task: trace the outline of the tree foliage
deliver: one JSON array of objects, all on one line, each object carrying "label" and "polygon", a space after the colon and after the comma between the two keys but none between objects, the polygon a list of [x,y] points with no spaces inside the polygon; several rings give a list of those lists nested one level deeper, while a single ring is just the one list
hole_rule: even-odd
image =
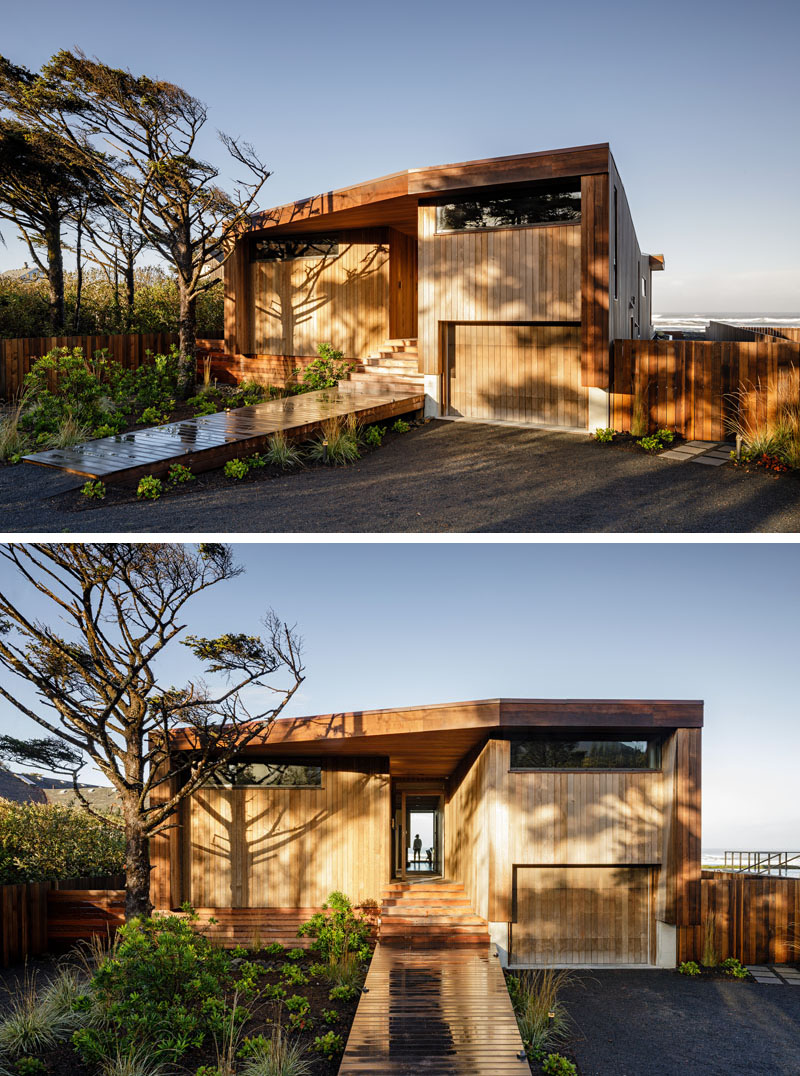
[{"label": "tree foliage", "polygon": [[[126,839],[127,915],[144,914],[149,910],[149,839],[168,827],[178,805],[253,740],[263,736],[304,679],[299,640],[294,630],[270,611],[264,619],[265,637],[230,631],[211,639],[198,636],[180,637],[186,630],[186,606],[195,596],[241,574],[228,546],[124,543],[10,544],[0,550],[0,555],[16,572],[23,591],[17,601],[6,588],[0,594],[0,669],[15,675],[0,682],[0,696],[30,719],[92,761],[119,795]],[[156,667],[167,648],[182,642],[197,660],[201,671],[185,684],[163,684]],[[33,592],[49,601],[51,618],[35,620],[26,606]],[[24,679],[36,692],[35,704],[22,696],[13,680]],[[77,787],[76,794],[87,811],[96,813]]]},{"label": "tree foliage", "polygon": [[48,881],[120,873],[123,867],[125,852],[125,838],[118,819],[111,816],[87,816],[83,809],[53,804],[16,803],[0,800],[0,884]]},{"label": "tree foliage", "polygon": [[[91,60],[81,50],[62,50],[36,75],[14,67],[15,77],[0,80],[0,101],[25,121],[67,140],[77,156],[92,165],[103,151],[102,182],[107,199],[119,215],[129,220],[152,248],[160,253],[176,273],[180,300],[179,326],[185,392],[193,380],[197,298],[210,284],[204,276],[211,262],[230,253],[233,239],[246,223],[258,193],[270,174],[250,145],[220,132],[220,139],[233,160],[244,167],[250,178],[239,181],[230,193],[218,185],[219,169],[197,156],[197,139],[207,120],[207,106],[179,86]],[[13,65],[0,57],[0,73]]]}]

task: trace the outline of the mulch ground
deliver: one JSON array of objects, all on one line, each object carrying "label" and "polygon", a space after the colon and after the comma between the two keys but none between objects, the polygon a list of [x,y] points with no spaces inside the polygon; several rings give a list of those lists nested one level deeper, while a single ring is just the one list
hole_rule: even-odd
[{"label": "mulch ground", "polygon": [[212,473],[159,500],[139,503],[129,492],[101,503],[99,508],[77,510],[80,480],[28,464],[0,468],[0,499],[5,533],[277,533],[386,532],[495,533],[628,532],[632,533],[793,532],[800,531],[800,485],[794,475],[775,476],[756,470],[705,467],[599,444],[586,435],[437,420],[404,434],[388,436],[383,446],[349,467],[316,467],[280,474],[258,472],[239,483]]},{"label": "mulch ground", "polygon": [[800,1071],[800,988],[718,978],[689,978],[674,971],[649,969],[640,971],[607,971],[575,972],[572,983],[561,994],[575,1025],[575,1034],[564,1050],[576,1059],[582,1076],[673,1076],[696,1073],[705,1076],[737,1076],[741,1074],[768,1074],[772,1076],[797,1076]]}]

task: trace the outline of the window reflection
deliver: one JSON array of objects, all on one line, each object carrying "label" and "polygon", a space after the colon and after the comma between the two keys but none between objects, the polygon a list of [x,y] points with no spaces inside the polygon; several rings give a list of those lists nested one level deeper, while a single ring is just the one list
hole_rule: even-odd
[{"label": "window reflection", "polygon": [[661,764],[660,742],[656,739],[622,740],[618,739],[570,740],[543,737],[511,741],[511,767],[515,769],[659,769]]},{"label": "window reflection", "polygon": [[320,787],[322,783],[322,768],[315,765],[289,764],[235,759],[229,762],[205,782],[205,786],[220,787]]},{"label": "window reflection", "polygon": [[481,195],[477,197],[461,199],[436,206],[436,231],[441,232],[476,230],[565,222],[578,222],[581,218],[581,194],[579,184],[570,181],[566,183],[540,185],[522,192]]}]

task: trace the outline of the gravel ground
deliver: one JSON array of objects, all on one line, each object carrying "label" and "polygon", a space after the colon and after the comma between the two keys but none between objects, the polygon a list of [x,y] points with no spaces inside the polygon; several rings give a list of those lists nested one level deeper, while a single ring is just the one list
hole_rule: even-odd
[{"label": "gravel ground", "polygon": [[225,533],[346,532],[794,532],[800,530],[800,483],[792,476],[779,477],[670,461],[597,444],[581,435],[486,425],[435,421],[401,436],[348,469],[317,468],[273,479],[263,476],[239,485],[213,478],[155,502],[120,502],[85,511],[76,511],[78,480],[26,464],[0,469],[0,499],[5,533],[221,532]]},{"label": "gravel ground", "polygon": [[670,971],[619,971],[576,972],[575,982],[561,994],[577,1027],[576,1041],[570,1044],[583,1076],[673,1076],[689,1074],[708,1076],[737,1076],[741,1074],[769,1074],[773,1076],[798,1076],[800,1072],[800,987],[764,985],[710,980],[696,982]]}]

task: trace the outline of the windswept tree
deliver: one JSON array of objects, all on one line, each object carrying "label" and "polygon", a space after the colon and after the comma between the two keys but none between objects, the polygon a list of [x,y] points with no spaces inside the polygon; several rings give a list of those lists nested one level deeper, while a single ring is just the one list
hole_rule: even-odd
[{"label": "windswept tree", "polygon": [[[46,761],[73,774],[74,793],[87,811],[96,813],[78,787],[79,758],[90,760],[118,792],[126,845],[126,918],[150,912],[150,839],[170,826],[178,804],[227,765],[254,737],[262,738],[304,679],[300,642],[294,630],[270,611],[264,618],[264,637],[231,631],[212,638],[186,634],[186,607],[193,597],[241,574],[229,547],[216,544],[11,544],[0,548],[0,556],[17,574],[0,589],[0,669],[14,675],[0,681],[0,696],[50,734],[45,740],[33,740],[31,754],[18,739],[1,744],[4,755],[18,761]],[[181,643],[205,671],[181,686],[162,682],[165,658]],[[171,776],[178,776],[176,792],[152,796]],[[192,743],[192,751],[176,748],[173,735],[179,729]],[[34,698],[18,689],[17,677],[32,686]],[[34,612],[32,600],[39,606],[44,597],[51,615]]]},{"label": "windswept tree", "polygon": [[195,377],[196,300],[212,283],[205,275],[210,263],[231,253],[232,241],[247,220],[261,188],[270,174],[251,145],[219,132],[219,138],[235,163],[244,167],[248,177],[236,183],[231,193],[218,186],[219,169],[196,155],[198,139],[207,121],[207,106],[177,85],[107,66],[79,51],[58,52],[38,77],[2,78],[3,65],[11,65],[0,56],[0,104],[30,122],[69,140],[76,153],[89,162],[99,149],[107,155],[103,178],[108,199],[118,212],[125,216],[176,272],[179,291],[179,326],[181,361],[181,393],[186,395]]},{"label": "windswept tree", "polygon": [[58,136],[12,119],[0,118],[0,217],[13,223],[26,243],[34,262],[47,277],[50,296],[50,327],[54,335],[63,332],[65,325],[63,235],[65,223],[76,218],[97,194],[97,173],[83,153],[77,154],[71,146]]}]

